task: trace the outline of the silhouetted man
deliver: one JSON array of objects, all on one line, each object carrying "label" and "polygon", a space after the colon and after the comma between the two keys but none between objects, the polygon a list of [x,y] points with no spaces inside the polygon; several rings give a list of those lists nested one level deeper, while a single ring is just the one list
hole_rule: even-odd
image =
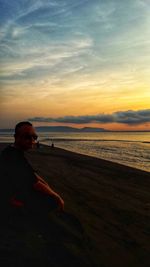
[{"label": "silhouetted man", "polygon": [[40,212],[40,209],[45,210],[50,210],[55,209],[64,210],[64,202],[62,198],[54,191],[51,188],[46,181],[36,173],[25,157],[23,152],[32,148],[35,144],[37,139],[37,135],[34,128],[30,122],[26,121],[17,124],[15,128],[15,132],[14,136],[15,140],[14,144],[8,146],[2,151],[0,163],[1,163],[2,184],[1,191],[3,190],[3,195],[1,199],[3,203],[0,204],[5,204],[10,207],[20,208],[34,212]]}]

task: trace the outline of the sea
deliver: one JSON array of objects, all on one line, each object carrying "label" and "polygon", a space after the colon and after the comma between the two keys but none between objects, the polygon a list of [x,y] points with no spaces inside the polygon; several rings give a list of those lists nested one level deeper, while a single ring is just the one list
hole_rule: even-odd
[{"label": "sea", "polygon": [[[37,132],[38,136],[38,139],[41,144],[45,144],[49,146],[53,144],[57,147],[65,149],[70,151],[95,157],[107,160],[114,162],[121,163],[121,164],[150,172],[150,132],[92,132],[88,133],[88,132],[83,133],[75,132]],[[0,142],[13,142],[13,134],[9,132],[5,131],[6,132],[0,132]]]}]

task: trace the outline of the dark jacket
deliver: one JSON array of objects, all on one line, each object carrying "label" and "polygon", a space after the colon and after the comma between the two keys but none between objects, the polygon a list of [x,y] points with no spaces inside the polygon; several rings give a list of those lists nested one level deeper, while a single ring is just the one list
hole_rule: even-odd
[{"label": "dark jacket", "polygon": [[9,204],[12,197],[14,197],[18,200],[22,201],[25,203],[29,203],[33,190],[33,184],[36,183],[37,179],[34,173],[34,171],[30,164],[28,162],[24,155],[23,151],[19,150],[14,147],[9,145],[9,146],[5,148],[2,152],[0,156],[0,193],[1,205],[5,204]]}]

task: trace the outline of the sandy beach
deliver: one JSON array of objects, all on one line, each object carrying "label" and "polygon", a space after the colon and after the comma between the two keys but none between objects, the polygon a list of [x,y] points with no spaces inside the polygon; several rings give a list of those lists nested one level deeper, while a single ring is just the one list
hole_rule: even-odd
[{"label": "sandy beach", "polygon": [[[43,266],[63,266],[70,267],[74,266],[121,267],[148,267],[150,262],[150,173],[128,167],[115,163],[71,152],[61,149],[41,145],[39,149],[35,149],[26,153],[26,156],[36,171],[48,181],[52,188],[61,194],[65,201],[65,211],[72,216],[73,220],[68,223],[66,219],[62,222],[72,231],[65,244],[65,236],[62,243],[74,254],[74,259],[72,256],[72,264],[67,263],[67,256],[66,252],[62,253],[59,260],[50,265],[51,260],[47,255],[54,243],[52,240],[51,246],[47,246],[45,239],[37,237],[37,233],[30,231],[26,235],[26,244],[28,244],[28,251],[32,252],[33,258],[30,256],[26,263],[31,263],[33,260],[33,266],[42,266],[42,259],[39,258],[44,256],[45,262]],[[1,241],[0,262],[6,262],[8,248]],[[13,228],[6,235],[8,244],[13,233]],[[20,240],[24,237],[22,231],[16,236]],[[0,144],[0,151],[5,145],[7,144]],[[7,240],[2,230],[3,234],[3,240]],[[27,254],[23,256],[26,261]],[[58,259],[60,253],[58,249]],[[4,250],[6,255],[4,260]],[[7,262],[8,266],[11,262]],[[9,248],[9,254],[11,249]],[[20,266],[26,266],[21,264]]]}]

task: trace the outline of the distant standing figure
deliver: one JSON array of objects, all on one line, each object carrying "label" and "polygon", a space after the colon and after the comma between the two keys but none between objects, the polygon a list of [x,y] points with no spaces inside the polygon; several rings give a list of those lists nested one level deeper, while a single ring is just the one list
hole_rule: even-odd
[{"label": "distant standing figure", "polygon": [[54,148],[54,143],[52,141],[51,147]]},{"label": "distant standing figure", "polygon": [[54,142],[52,138],[51,141],[51,148],[54,148]]},{"label": "distant standing figure", "polygon": [[40,148],[40,144],[38,140],[37,142],[37,148],[39,149]]}]

